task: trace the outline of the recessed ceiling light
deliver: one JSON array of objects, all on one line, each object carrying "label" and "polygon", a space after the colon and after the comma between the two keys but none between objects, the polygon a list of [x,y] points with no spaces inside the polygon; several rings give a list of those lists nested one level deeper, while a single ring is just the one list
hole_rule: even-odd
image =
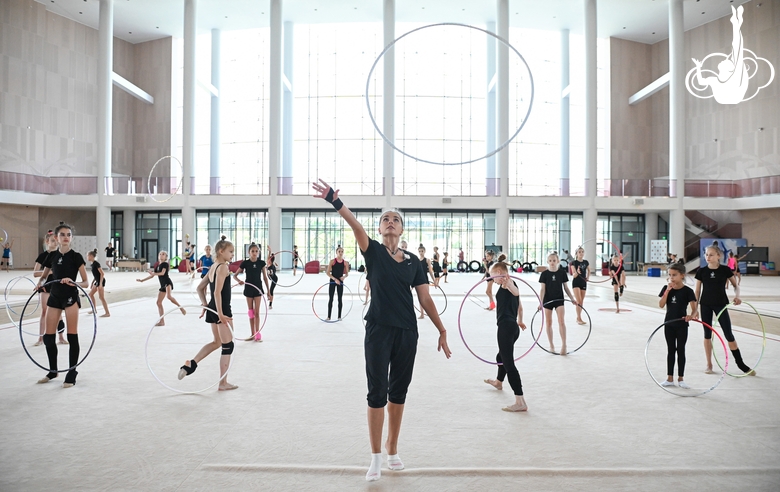
[{"label": "recessed ceiling light", "polygon": [[83,14],[84,13],[80,11],[79,14]]},{"label": "recessed ceiling light", "polygon": [[702,15],[706,13],[704,12],[703,10]]},{"label": "recessed ceiling light", "polygon": [[156,29],[159,29],[159,26],[157,26]]},{"label": "recessed ceiling light", "polygon": [[656,34],[656,32],[652,32],[652,34]]},{"label": "recessed ceiling light", "polygon": [[624,31],[626,28],[627,27],[623,27]]},{"label": "recessed ceiling light", "polygon": [[[132,31],[130,31],[129,34],[132,34]],[[129,1],[130,0],[128,0],[128,1]]]},{"label": "recessed ceiling light", "polygon": [[225,18],[228,18],[228,16],[225,16]]}]

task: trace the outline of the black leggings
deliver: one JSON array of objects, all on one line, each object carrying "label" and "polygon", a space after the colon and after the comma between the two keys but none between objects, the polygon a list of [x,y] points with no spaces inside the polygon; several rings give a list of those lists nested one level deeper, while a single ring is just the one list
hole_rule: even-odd
[{"label": "black leggings", "polygon": [[505,376],[508,376],[510,385],[515,395],[523,395],[522,385],[520,376],[515,364],[513,354],[514,344],[519,336],[520,330],[517,324],[513,321],[502,321],[498,323],[497,336],[499,351],[495,359],[499,364],[497,378],[500,381],[504,381]]},{"label": "black leggings", "polygon": [[274,290],[277,284],[278,280],[275,269],[273,270],[269,270],[269,277],[270,277],[272,281],[269,288],[269,296],[273,296]]},{"label": "black leggings", "polygon": [[665,337],[667,344],[667,375],[672,377],[674,373],[675,357],[676,352],[678,367],[678,375],[680,378],[684,377],[684,371],[686,362],[685,347],[688,336],[688,326],[680,326],[666,325],[664,331]]},{"label": "black leggings", "polygon": [[[724,310],[718,319],[718,323],[727,341],[732,342],[736,341],[733,335],[730,318],[728,310]],[[699,307],[702,321],[707,324],[714,327],[712,323],[715,315],[725,308],[725,305],[721,306],[714,306],[700,305]],[[703,326],[705,339],[712,339],[712,330]]]},{"label": "black leggings", "polygon": [[343,304],[342,302],[343,288],[343,284],[338,284],[338,285],[333,282],[329,283],[329,291],[328,314],[328,319],[330,319],[332,311],[333,303],[334,291],[338,290],[338,317],[340,320],[342,313],[342,308]]},{"label": "black leggings", "polygon": [[369,321],[366,325],[364,347],[368,392],[367,398],[368,406],[372,408],[382,408],[389,402],[401,405],[405,404],[405,400],[409,385],[412,379],[413,369],[417,349],[418,333],[416,329],[406,329],[383,325],[377,325]]}]

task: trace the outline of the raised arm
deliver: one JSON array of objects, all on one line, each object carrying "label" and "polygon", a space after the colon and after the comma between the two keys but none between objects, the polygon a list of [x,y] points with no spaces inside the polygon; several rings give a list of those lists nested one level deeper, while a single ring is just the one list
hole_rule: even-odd
[{"label": "raised arm", "polygon": [[364,228],[357,220],[354,215],[341,201],[338,197],[338,190],[334,191],[332,187],[323,180],[319,179],[320,183],[312,183],[313,189],[318,193],[313,196],[316,198],[321,198],[332,204],[334,208],[348,224],[352,229],[359,247],[362,252],[368,250],[369,238]]}]

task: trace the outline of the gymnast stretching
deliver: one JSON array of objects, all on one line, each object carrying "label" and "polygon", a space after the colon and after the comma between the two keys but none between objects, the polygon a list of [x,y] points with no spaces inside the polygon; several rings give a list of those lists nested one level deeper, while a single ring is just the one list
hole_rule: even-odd
[{"label": "gymnast stretching", "polygon": [[388,466],[392,471],[405,468],[398,455],[398,441],[408,387],[411,381],[418,340],[417,324],[410,287],[414,287],[422,306],[439,332],[438,347],[448,359],[451,355],[446,338],[446,332],[431,298],[427,279],[416,256],[398,247],[399,238],[403,231],[403,219],[397,211],[385,211],[380,217],[378,232],[382,237],[382,243],[369,238],[362,225],[338,197],[338,190],[334,190],[321,179],[320,183],[312,183],[317,196],[332,204],[353,230],[358,245],[365,259],[372,292],[372,301],[367,312],[364,345],[368,386],[368,424],[372,458],[365,480],[371,481],[380,480],[382,460],[381,445],[386,405],[388,416],[388,435],[385,446],[388,456]]}]

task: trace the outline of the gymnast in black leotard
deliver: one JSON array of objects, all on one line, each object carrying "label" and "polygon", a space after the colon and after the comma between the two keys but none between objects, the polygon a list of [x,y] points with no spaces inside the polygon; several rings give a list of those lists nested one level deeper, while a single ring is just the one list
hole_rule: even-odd
[{"label": "gymnast in black leotard", "polygon": [[105,275],[97,258],[97,248],[88,253],[88,260],[91,264],[91,268],[93,277],[92,287],[89,292],[89,295],[93,305],[96,309],[95,293],[97,292],[105,312],[101,317],[110,317],[110,314],[107,302],[105,298],[104,288],[106,284]]}]

